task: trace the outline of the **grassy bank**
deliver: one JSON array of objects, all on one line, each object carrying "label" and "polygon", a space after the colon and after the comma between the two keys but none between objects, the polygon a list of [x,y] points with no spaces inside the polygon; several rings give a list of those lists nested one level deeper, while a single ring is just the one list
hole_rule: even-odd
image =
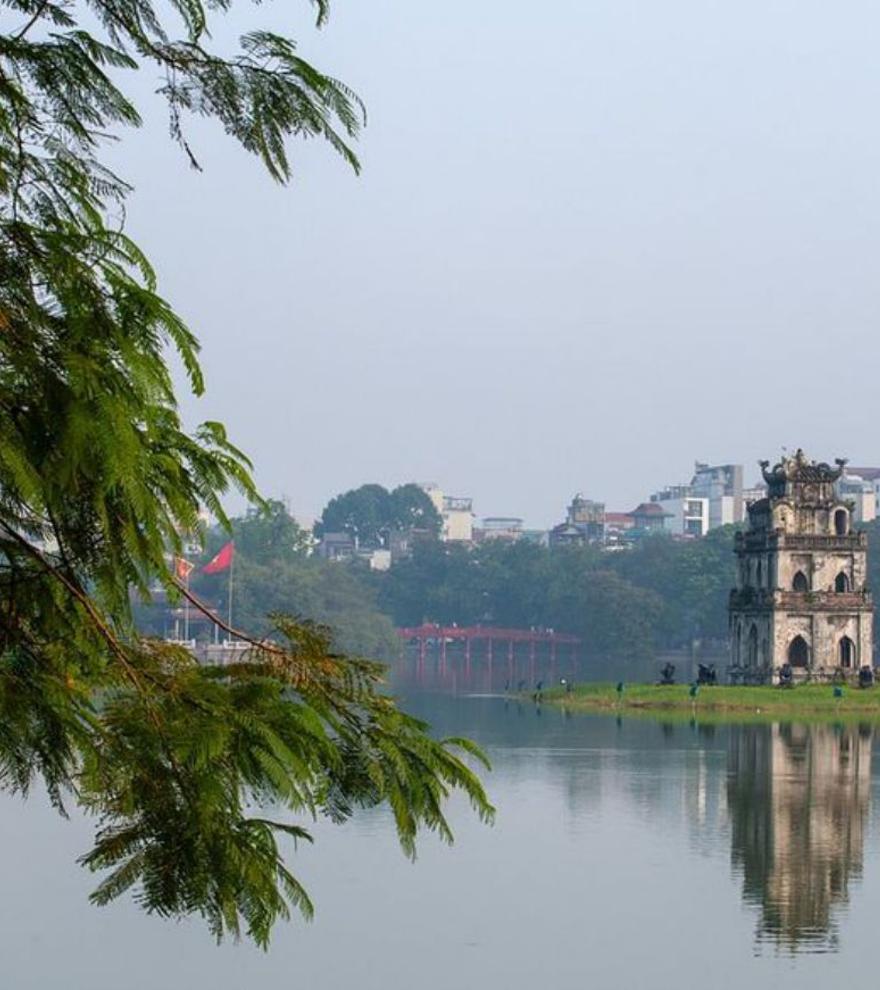
[{"label": "grassy bank", "polygon": [[843,698],[834,698],[832,685],[804,685],[785,689],[769,686],[750,687],[732,686],[701,686],[695,699],[691,698],[689,685],[660,686],[639,684],[627,685],[619,696],[614,683],[588,683],[576,686],[570,693],[555,688],[543,694],[544,701],[562,705],[572,710],[595,711],[634,710],[658,712],[680,710],[690,712],[695,708],[698,712],[781,714],[827,714],[848,713],[880,716],[880,686],[864,690],[843,686]]}]

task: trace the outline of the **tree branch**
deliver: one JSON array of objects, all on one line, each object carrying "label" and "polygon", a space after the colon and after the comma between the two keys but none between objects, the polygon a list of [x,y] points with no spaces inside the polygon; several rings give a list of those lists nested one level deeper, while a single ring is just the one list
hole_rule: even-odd
[{"label": "tree branch", "polygon": [[137,672],[130,662],[122,645],[97,610],[87,594],[80,589],[70,578],[49,562],[41,552],[13,528],[0,519],[0,526],[13,540],[19,546],[43,568],[49,575],[62,584],[87,613],[97,631],[120,663],[128,677],[139,692],[143,694],[143,687]]},{"label": "tree branch", "polygon": [[289,654],[283,649],[265,640],[257,640],[246,633],[230,625],[224,621],[203,601],[195,595],[181,582],[175,577],[172,582],[179,592],[202,614],[220,628],[235,638],[244,641],[258,649],[286,658]]}]

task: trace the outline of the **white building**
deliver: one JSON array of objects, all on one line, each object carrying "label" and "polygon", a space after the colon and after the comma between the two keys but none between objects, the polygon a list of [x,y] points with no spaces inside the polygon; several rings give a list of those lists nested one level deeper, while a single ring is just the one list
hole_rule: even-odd
[{"label": "white building", "polygon": [[523,536],[523,519],[519,517],[487,517],[482,520],[482,525],[479,531],[479,539],[484,540],[501,540],[509,542],[515,542]]},{"label": "white building", "polygon": [[691,486],[673,486],[651,495],[651,502],[659,505],[666,515],[663,520],[663,528],[673,536],[693,538],[705,536],[710,527],[710,499],[691,496]]},{"label": "white building", "polygon": [[856,524],[863,524],[874,520],[877,515],[877,499],[876,480],[868,480],[857,474],[846,471],[844,475],[838,479],[835,485],[836,494],[840,499],[853,504],[853,519]]},{"label": "white building", "polygon": [[446,542],[472,543],[473,539],[473,528],[474,516],[471,497],[447,496],[436,484],[426,484],[421,486],[430,498],[442,520],[440,539]]},{"label": "white building", "polygon": [[757,484],[755,486],[743,489],[743,493],[744,511],[747,511],[747,506],[760,500],[767,496],[767,489],[765,485]]},{"label": "white building", "polygon": [[738,464],[710,465],[696,461],[694,475],[690,487],[692,496],[709,500],[709,529],[741,522],[745,517],[743,490],[743,466]]}]

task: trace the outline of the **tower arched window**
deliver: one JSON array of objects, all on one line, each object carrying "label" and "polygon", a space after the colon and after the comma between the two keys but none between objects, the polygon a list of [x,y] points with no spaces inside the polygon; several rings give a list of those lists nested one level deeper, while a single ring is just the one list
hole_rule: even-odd
[{"label": "tower arched window", "polygon": [[758,636],[756,627],[752,625],[749,632],[747,646],[746,658],[748,667],[753,668],[758,667]]},{"label": "tower arched window", "polygon": [[849,530],[849,523],[848,514],[845,509],[837,509],[834,514],[834,528],[835,534],[839,536],[846,535]]},{"label": "tower arched window", "polygon": [[841,571],[835,579],[835,585],[834,583],[835,592],[844,593],[851,591],[851,584],[848,576],[845,572]]},{"label": "tower arched window", "polygon": [[810,589],[809,581],[804,572],[799,570],[794,576],[792,584],[792,590],[801,593],[808,592]]},{"label": "tower arched window", "polygon": [[809,654],[809,648],[807,642],[802,636],[798,635],[791,641],[788,651],[788,661],[791,666],[803,668],[808,666]]},{"label": "tower arched window", "polygon": [[855,666],[855,643],[847,636],[843,636],[839,642],[838,652],[839,656],[839,663],[841,667],[850,669]]}]

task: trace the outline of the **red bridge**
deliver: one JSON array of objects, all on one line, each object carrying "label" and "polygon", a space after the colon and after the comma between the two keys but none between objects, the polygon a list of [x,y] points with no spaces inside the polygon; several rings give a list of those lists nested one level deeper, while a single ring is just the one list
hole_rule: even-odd
[{"label": "red bridge", "polygon": [[420,665],[424,664],[429,647],[438,647],[440,666],[445,667],[447,659],[447,645],[454,643],[463,643],[465,664],[470,669],[473,646],[477,643],[486,644],[482,651],[491,671],[496,646],[506,646],[507,662],[512,675],[516,658],[515,649],[518,644],[527,643],[530,666],[533,673],[539,644],[545,644],[549,649],[550,664],[555,664],[558,646],[564,645],[570,648],[570,660],[574,660],[577,646],[582,642],[574,635],[556,632],[552,629],[534,628],[529,630],[483,626],[463,626],[426,623],[417,627],[406,627],[397,629],[398,636],[406,642],[418,644]]}]

